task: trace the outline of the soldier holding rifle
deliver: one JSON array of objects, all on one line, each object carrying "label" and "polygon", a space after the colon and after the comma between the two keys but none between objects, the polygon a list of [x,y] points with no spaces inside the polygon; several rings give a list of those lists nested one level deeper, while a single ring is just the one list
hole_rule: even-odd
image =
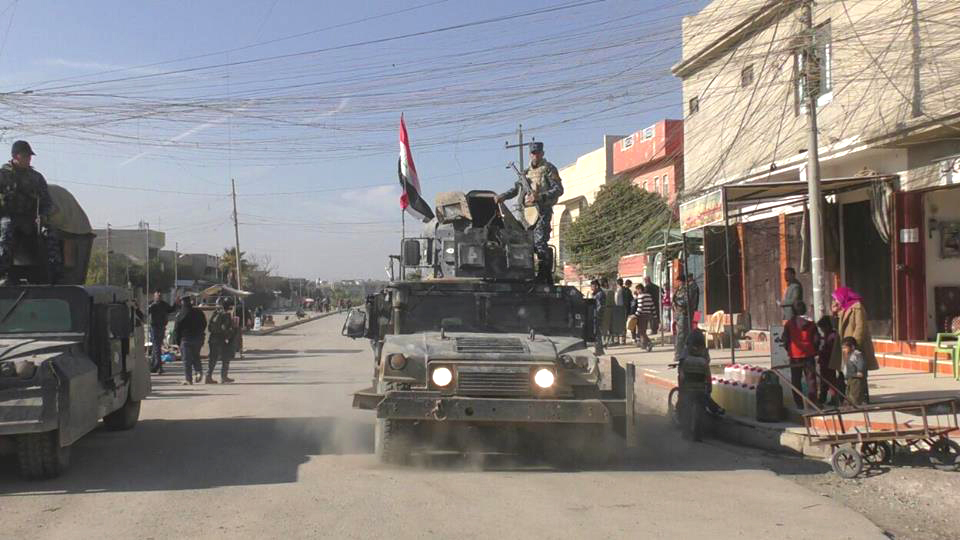
[{"label": "soldier holding rifle", "polygon": [[556,167],[543,158],[543,142],[531,142],[530,146],[530,166],[522,172],[518,171],[518,179],[512,188],[496,197],[498,203],[511,199],[520,195],[524,212],[525,221],[528,226],[532,223],[534,234],[534,248],[538,261],[538,279],[547,282],[553,282],[553,262],[548,243],[550,236],[553,207],[563,193],[562,183]]}]

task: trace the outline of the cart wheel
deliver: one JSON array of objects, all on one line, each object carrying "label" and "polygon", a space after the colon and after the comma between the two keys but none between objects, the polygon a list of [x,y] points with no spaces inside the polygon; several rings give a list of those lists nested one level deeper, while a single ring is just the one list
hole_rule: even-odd
[{"label": "cart wheel", "polygon": [[863,469],[863,460],[860,454],[852,447],[841,447],[834,452],[831,461],[832,467],[835,473],[839,476],[846,479],[852,479],[859,475]]},{"label": "cart wheel", "polygon": [[960,469],[960,443],[945,437],[943,437],[931,446],[929,453],[929,459],[931,463],[936,469],[949,471]]},{"label": "cart wheel", "polygon": [[860,445],[860,453],[864,461],[871,465],[878,465],[890,463],[892,456],[892,448],[889,442],[882,441],[876,442],[865,442]]},{"label": "cart wheel", "polygon": [[678,407],[679,397],[679,388],[675,387],[668,393],[668,415],[675,426],[680,427],[681,423]]}]

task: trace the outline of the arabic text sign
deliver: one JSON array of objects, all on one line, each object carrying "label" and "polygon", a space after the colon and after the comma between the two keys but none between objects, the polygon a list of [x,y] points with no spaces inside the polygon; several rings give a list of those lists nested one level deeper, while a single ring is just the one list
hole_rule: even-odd
[{"label": "arabic text sign", "polygon": [[718,190],[682,204],[679,209],[681,231],[684,232],[723,222],[724,219],[723,196],[722,190]]}]

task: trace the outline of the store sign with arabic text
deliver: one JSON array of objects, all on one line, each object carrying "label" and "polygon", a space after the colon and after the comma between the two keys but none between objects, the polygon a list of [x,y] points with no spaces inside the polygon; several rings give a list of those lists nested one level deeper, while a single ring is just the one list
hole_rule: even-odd
[{"label": "store sign with arabic text", "polygon": [[724,215],[723,194],[722,190],[718,190],[687,202],[680,205],[679,212],[681,231],[684,232],[724,222]]}]

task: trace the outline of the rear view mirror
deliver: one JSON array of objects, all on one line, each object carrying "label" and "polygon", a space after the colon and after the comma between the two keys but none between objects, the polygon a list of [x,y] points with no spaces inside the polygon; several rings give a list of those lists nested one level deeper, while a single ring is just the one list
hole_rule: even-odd
[{"label": "rear view mirror", "polygon": [[365,337],[366,331],[366,324],[367,320],[365,312],[358,309],[352,309],[348,314],[342,330],[342,335],[353,338],[358,338]]},{"label": "rear view mirror", "polygon": [[416,239],[408,239],[403,241],[402,250],[402,264],[405,266],[419,266],[421,259],[421,247],[420,242]]}]

